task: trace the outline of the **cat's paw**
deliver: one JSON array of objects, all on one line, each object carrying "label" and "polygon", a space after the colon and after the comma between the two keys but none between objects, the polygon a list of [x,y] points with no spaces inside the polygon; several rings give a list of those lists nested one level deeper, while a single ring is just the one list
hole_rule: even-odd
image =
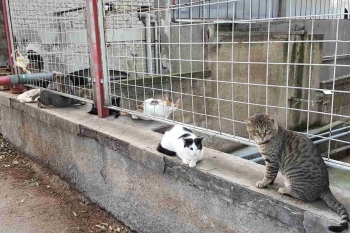
[{"label": "cat's paw", "polygon": [[256,182],[256,187],[260,188],[264,188],[268,186],[269,183],[264,180]]},{"label": "cat's paw", "polygon": [[189,164],[191,162],[189,160],[183,159],[182,160],[184,164]]},{"label": "cat's paw", "polygon": [[283,194],[281,195],[286,195],[291,196],[295,198],[300,198],[298,194],[290,188],[288,187],[283,187],[278,189],[278,193]]},{"label": "cat's paw", "polygon": [[189,166],[190,167],[195,167],[196,166],[196,162],[194,161],[190,161]]},{"label": "cat's paw", "polygon": [[139,117],[135,115],[131,115],[131,118],[134,119],[139,119]]},{"label": "cat's paw", "polygon": [[278,193],[279,193],[283,195],[284,194],[288,194],[288,192],[289,190],[284,187],[278,189]]}]

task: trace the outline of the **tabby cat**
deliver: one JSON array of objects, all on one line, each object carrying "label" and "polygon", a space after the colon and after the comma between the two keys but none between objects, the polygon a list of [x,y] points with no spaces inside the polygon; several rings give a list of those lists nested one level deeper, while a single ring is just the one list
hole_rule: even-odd
[{"label": "tabby cat", "polygon": [[327,168],[321,155],[312,141],[305,136],[293,131],[285,129],[281,126],[268,114],[260,114],[247,118],[245,121],[247,127],[247,131],[257,144],[260,151],[265,161],[266,167],[265,175],[262,181],[257,181],[256,186],[260,188],[264,188],[273,183],[279,170],[285,179],[285,187],[281,188],[277,191],[281,194],[286,194],[305,201],[313,201],[320,198],[326,202],[329,207],[338,213],[341,217],[341,221],[339,226],[329,226],[328,229],[333,232],[340,232],[348,228],[349,221],[349,215],[344,206],[337,201],[331,192],[329,185],[329,178]]}]

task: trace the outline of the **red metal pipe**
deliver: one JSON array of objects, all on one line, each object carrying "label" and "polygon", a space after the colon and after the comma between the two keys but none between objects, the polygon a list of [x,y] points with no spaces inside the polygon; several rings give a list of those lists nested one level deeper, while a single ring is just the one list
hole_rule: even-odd
[{"label": "red metal pipe", "polygon": [[0,86],[15,85],[25,84],[29,84],[34,81],[39,80],[45,80],[49,81],[53,79],[53,73],[33,73],[31,74],[21,74],[15,75],[17,74],[12,75],[2,76],[0,78]]},{"label": "red metal pipe", "polygon": [[[14,61],[11,56],[13,52],[13,50],[11,40],[11,33],[10,28],[11,26],[9,20],[9,16],[7,13],[7,0],[2,0],[3,16],[4,16],[5,30],[7,41],[8,53],[9,57],[9,61],[11,69],[11,73],[14,74],[15,74],[14,65]],[[11,93],[22,93],[26,90],[24,86],[15,84],[11,86]],[[5,82],[8,82],[8,79],[6,78],[2,80]]]},{"label": "red metal pipe", "polygon": [[7,86],[11,85],[11,79],[9,75],[5,76],[0,77],[0,86]]},{"label": "red metal pipe", "polygon": [[109,109],[104,107],[105,102],[104,95],[103,75],[102,62],[102,56],[100,36],[100,30],[98,22],[98,0],[86,0],[87,26],[88,31],[88,35],[90,46],[91,60],[90,58],[92,73],[91,71],[92,75],[95,79],[95,95],[96,103],[98,111],[98,117],[100,118],[109,117]]}]

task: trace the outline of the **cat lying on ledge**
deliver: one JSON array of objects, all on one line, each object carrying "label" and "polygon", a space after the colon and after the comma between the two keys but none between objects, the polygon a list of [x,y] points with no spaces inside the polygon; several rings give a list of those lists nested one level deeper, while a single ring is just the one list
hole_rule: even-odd
[{"label": "cat lying on ledge", "polygon": [[[174,112],[179,108],[180,100],[172,101],[167,95],[165,100],[150,98],[151,99],[146,99],[143,103],[138,105],[137,108],[136,112],[143,114],[147,116],[154,116],[163,118],[167,119],[170,114]],[[144,117],[133,114],[131,115],[132,119],[138,119],[149,120],[151,119]]]},{"label": "cat lying on ledge", "polygon": [[203,159],[204,150],[202,146],[202,142],[205,137],[197,137],[192,131],[187,128],[183,127],[179,125],[173,127],[168,131],[166,131],[162,139],[157,148],[158,151],[164,154],[171,156],[177,156],[181,158],[184,164],[189,164],[190,167],[195,167],[197,162]]}]

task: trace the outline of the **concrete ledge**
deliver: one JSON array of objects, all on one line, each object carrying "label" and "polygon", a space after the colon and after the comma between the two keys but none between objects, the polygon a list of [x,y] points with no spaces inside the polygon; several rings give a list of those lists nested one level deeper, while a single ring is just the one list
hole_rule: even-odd
[{"label": "concrete ledge", "polygon": [[[126,117],[101,119],[87,114],[88,107],[77,107],[62,109],[38,109],[36,104],[21,104],[15,100],[16,96],[0,91],[0,124],[3,135],[22,151],[45,164],[77,187],[95,202],[109,211],[132,228],[140,232],[315,232],[327,232],[327,225],[339,223],[340,217],[328,209],[326,205],[320,201],[307,203],[278,194],[277,190],[284,183],[279,176],[274,184],[267,189],[259,189],[255,187],[255,182],[262,179],[264,172],[264,166],[223,153],[206,148],[205,157],[194,169],[184,166],[178,158],[169,157],[157,152],[156,148],[162,136],[149,128],[152,122],[134,121]],[[350,210],[350,194],[343,190],[332,188],[337,198]]]}]

